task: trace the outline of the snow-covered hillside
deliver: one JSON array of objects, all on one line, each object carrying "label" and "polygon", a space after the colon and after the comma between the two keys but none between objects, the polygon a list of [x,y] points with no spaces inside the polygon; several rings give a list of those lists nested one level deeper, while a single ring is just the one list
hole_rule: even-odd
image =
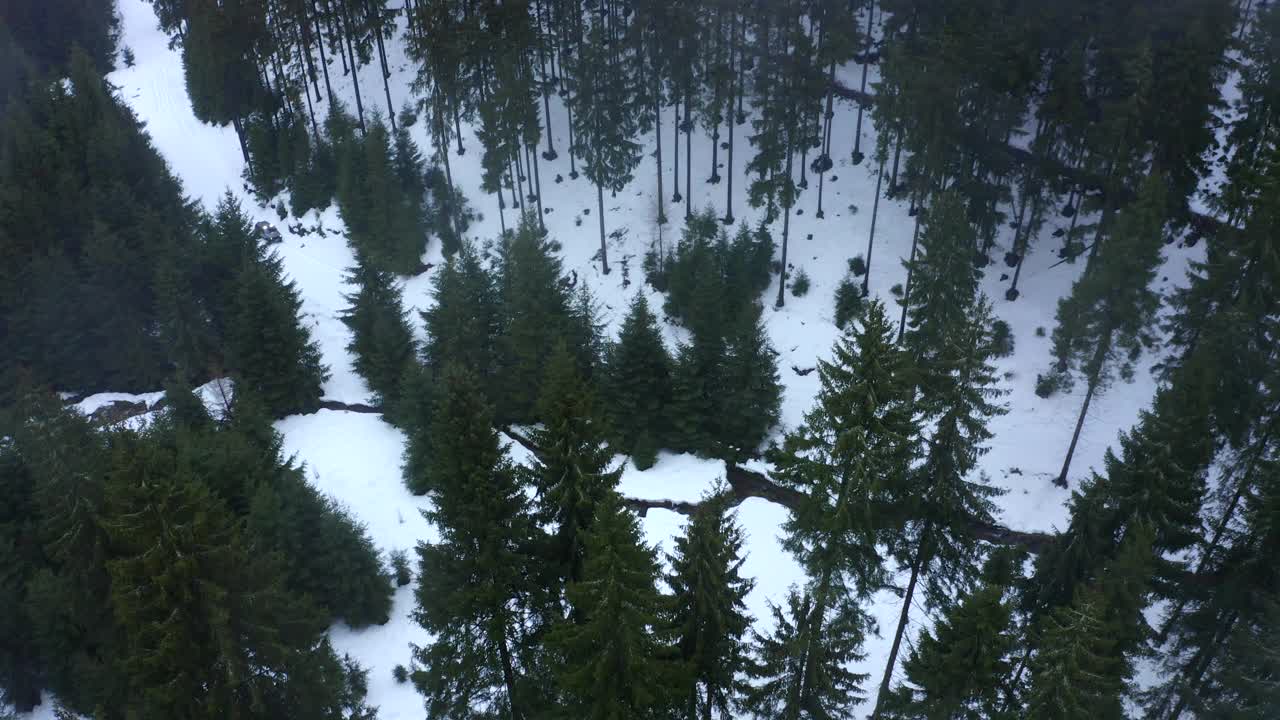
[{"label": "snow-covered hillside", "polygon": [[[337,316],[344,304],[343,270],[354,263],[336,208],[303,217],[303,227],[322,227],[325,234],[292,234],[270,206],[260,208],[243,186],[241,155],[233,129],[207,126],[195,120],[185,91],[181,58],[158,29],[151,6],[141,0],[119,0],[124,29],[120,46],[133,49],[137,63],[110,76],[190,195],[210,208],[227,189],[240,197],[253,219],[273,222],[285,236],[278,250],[302,293],[304,312],[333,375],[323,389],[328,399],[363,402],[369,393],[345,350],[348,332]],[[991,423],[995,436],[982,468],[1006,494],[998,499],[1002,522],[1015,529],[1050,530],[1064,525],[1068,493],[1050,483],[1061,467],[1085,388],[1044,400],[1033,393],[1037,373],[1047,368],[1055,308],[1082,268],[1059,263],[1049,234],[1067,219],[1053,216],[1025,261],[1017,302],[1004,301],[1003,262],[987,267],[984,289],[1013,331],[1017,351],[1001,362],[1010,413]],[[810,276],[813,286],[804,298],[787,295],[785,308],[772,309],[776,285],[766,296],[765,320],[779,359],[785,391],[780,432],[799,423],[817,391],[818,374],[797,374],[828,354],[840,331],[832,324],[833,294],[852,257],[865,252],[875,185],[873,166],[850,164],[855,112],[849,104],[837,109],[833,135],[834,168],[826,179],[826,219],[816,220],[816,182],[802,195],[791,223],[790,263]],[[309,479],[345,504],[367,527],[380,550],[410,549],[435,533],[419,512],[429,501],[409,495],[399,480],[403,435],[373,415],[324,410],[278,421],[287,451],[306,464]],[[645,291],[656,309],[662,298],[644,283],[639,261],[659,231],[655,221],[659,202],[669,202],[671,168],[668,159],[667,198],[656,198],[656,161],[647,154],[628,189],[605,201],[613,272],[606,276],[592,259],[598,250],[594,189],[585,178],[570,180],[568,152],[541,167],[547,231],[563,245],[565,267],[589,284],[614,331],[632,294]],[[391,623],[359,631],[334,627],[334,644],[370,670],[370,700],[384,720],[422,718],[422,701],[409,684],[396,684],[390,671],[410,660],[409,644],[426,640],[410,616],[414,604],[410,587],[398,591]],[[757,580],[748,607],[764,624],[769,600],[781,601],[788,586],[803,579],[797,565],[780,547],[778,533],[787,511],[761,499],[743,502],[738,515],[748,534],[746,572]],[[1118,383],[1094,400],[1073,462],[1072,485],[1101,463],[1105,450],[1151,400],[1156,384],[1145,366],[1131,384]],[[724,473],[722,463],[664,453],[650,471],[625,470],[621,490],[632,497],[696,499]],[[869,287],[896,310],[888,289],[903,280],[913,227],[905,201],[881,201]],[[479,144],[470,128],[462,127],[466,155],[451,157],[453,176],[482,218],[469,233],[480,244],[499,234],[498,202],[480,190]],[[701,132],[693,138],[693,207],[724,209],[726,184],[707,184],[712,153],[711,139]],[[747,127],[738,128],[733,207],[740,222],[755,224],[762,214],[748,207],[744,174]],[[408,102],[414,69],[397,41],[388,46],[393,102]],[[667,548],[685,520],[675,513],[654,509],[643,521],[649,541]],[[1187,264],[1199,250],[1170,245],[1158,286],[1166,293],[1183,280]],[[405,280],[405,304],[419,311],[431,303],[432,272]],[[364,105],[386,114],[377,65],[363,68]],[[888,650],[888,638],[869,638],[861,670],[878,679]],[[871,612],[887,635],[898,618],[899,599],[881,592]],[[552,130],[557,148],[568,147],[566,114],[552,99]],[[350,95],[351,84],[334,65],[334,90]],[[411,129],[420,148],[432,147],[421,123]],[[863,122],[863,148],[875,143],[873,123]],[[440,246],[433,241],[424,260],[439,263]],[[917,609],[912,616],[912,634],[926,618]],[[683,218],[683,206],[668,205],[668,216]],[[666,225],[665,237],[675,239],[679,221]],[[668,341],[675,342],[683,331],[668,325]],[[856,65],[843,71],[856,84]]]}]

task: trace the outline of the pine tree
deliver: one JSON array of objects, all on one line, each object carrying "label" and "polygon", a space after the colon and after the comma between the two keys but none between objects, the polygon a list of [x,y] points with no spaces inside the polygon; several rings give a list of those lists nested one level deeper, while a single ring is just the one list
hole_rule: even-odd
[{"label": "pine tree", "polygon": [[120,437],[123,453],[118,449],[106,486],[106,513],[103,520],[116,556],[108,562],[112,581],[110,603],[124,639],[119,660],[130,682],[130,698],[123,710],[144,716],[201,717],[253,716],[254,700],[284,681],[291,647],[306,646],[323,628],[317,615],[289,599],[278,581],[279,571],[265,556],[250,554],[229,511],[202,482],[188,474],[161,448]]},{"label": "pine tree", "polygon": [[465,243],[457,254],[448,258],[438,271],[433,293],[435,304],[421,314],[426,330],[427,339],[423,352],[426,365],[437,374],[452,363],[470,369],[487,386],[496,381],[499,361],[498,336],[501,325],[501,307],[495,280],[489,271],[484,268],[475,248]]},{"label": "pine tree", "polygon": [[722,363],[725,357],[727,346],[719,332],[695,332],[690,342],[678,347],[672,374],[672,402],[669,412],[673,442],[676,448],[715,458],[721,453],[720,440],[723,436],[721,425],[725,419],[720,412],[728,390],[723,385]]},{"label": "pine tree", "polygon": [[1159,295],[1151,287],[1161,260],[1165,199],[1163,183],[1154,176],[1145,183],[1138,201],[1119,215],[1111,236],[1099,252],[1096,265],[1073,286],[1071,294],[1059,302],[1058,325],[1053,334],[1056,369],[1068,382],[1077,371],[1087,381],[1087,391],[1062,471],[1055,482],[1064,487],[1083,422],[1094,394],[1107,386],[1117,369],[1121,378],[1127,380],[1132,377],[1134,364],[1144,348],[1154,343],[1151,331],[1160,302]]},{"label": "pine tree", "polygon": [[720,398],[718,437],[719,455],[735,462],[754,456],[779,418],[782,394],[775,351],[769,342],[759,305],[752,305],[742,310],[729,333],[726,344],[726,354],[719,368],[720,378],[719,387],[733,390]]},{"label": "pine tree", "polygon": [[568,585],[568,596],[574,620],[565,620],[553,628],[546,642],[559,658],[558,686],[563,696],[563,709],[576,717],[597,720],[667,716],[676,701],[672,689],[681,686],[683,671],[669,639],[668,601],[656,590],[659,568],[655,552],[643,543],[638,520],[616,493],[610,492],[599,506],[595,523],[588,535],[582,581]]},{"label": "pine tree", "polygon": [[996,369],[990,364],[995,355],[989,306],[981,296],[971,307],[971,314],[948,332],[946,353],[934,360],[948,375],[918,402],[927,420],[937,419],[932,434],[928,439],[923,463],[914,469],[907,484],[889,489],[901,511],[908,519],[902,537],[895,538],[901,563],[910,568],[910,577],[904,597],[899,622],[882,680],[878,707],[888,698],[894,666],[919,581],[923,579],[926,608],[946,607],[954,588],[963,588],[975,571],[978,543],[970,530],[974,525],[992,524],[995,507],[992,498],[1002,492],[990,486],[984,474],[972,477],[992,435],[987,428],[989,421],[1007,411],[994,403],[1004,392],[996,387]]},{"label": "pine tree", "polygon": [[747,672],[754,682],[746,693],[743,707],[758,719],[813,720],[850,716],[856,706],[865,700],[862,687],[868,676],[852,672],[848,666],[865,658],[862,647],[865,636],[873,626],[870,619],[846,593],[824,603],[793,588],[788,595],[785,608],[770,604],[775,629],[767,636],[753,630],[756,662]]},{"label": "pine tree", "polygon": [[922,392],[930,394],[933,383],[944,381],[935,376],[948,374],[949,369],[938,365],[947,349],[954,329],[964,324],[973,304],[978,287],[979,273],[972,262],[975,234],[966,216],[961,198],[955,192],[945,192],[936,196],[922,224],[918,248],[912,259],[904,263],[909,272],[903,299],[903,324],[899,337],[912,352],[920,369]]},{"label": "pine tree", "polygon": [[322,363],[319,349],[301,323],[301,300],[293,282],[284,280],[281,259],[275,253],[265,254],[260,251],[256,258],[245,264],[236,280],[235,303],[228,330],[228,366],[238,383],[261,397],[271,414],[279,416],[312,410],[320,400],[323,384],[328,378],[327,368]]},{"label": "pine tree", "polygon": [[353,247],[379,269],[405,275],[418,273],[421,269],[421,257],[426,243],[425,198],[420,161],[411,142],[406,145],[398,143],[394,151],[391,137],[380,117],[374,116],[366,136],[339,144],[340,163],[345,169],[339,176],[337,198]]},{"label": "pine tree", "polygon": [[570,101],[573,111],[575,152],[582,160],[583,170],[589,180],[596,185],[602,268],[606,275],[609,271],[604,219],[604,188],[616,194],[625,188],[641,158],[638,144],[634,139],[639,129],[633,108],[638,90],[630,64],[623,62],[621,53],[612,47],[609,38],[614,30],[604,26],[607,15],[602,13],[589,27],[569,70],[572,93]]},{"label": "pine tree", "polygon": [[389,422],[398,423],[401,385],[411,365],[416,363],[416,345],[401,298],[401,291],[388,272],[378,270],[362,257],[357,257],[357,266],[348,272],[347,282],[356,286],[357,292],[343,296],[349,304],[340,317],[353,336],[346,349],[354,355],[354,368],[365,380],[373,394],[374,403],[382,407]]},{"label": "pine tree", "polygon": [[441,533],[438,543],[419,543],[420,575],[434,580],[417,586],[415,620],[434,637],[429,645],[414,649],[415,661],[422,667],[413,674],[415,686],[426,696],[428,714],[434,717],[466,716],[478,702],[490,705],[502,716],[525,719],[535,713],[525,701],[537,693],[541,680],[517,664],[529,630],[521,607],[539,606],[538,598],[546,594],[538,581],[531,552],[539,532],[513,468],[492,426],[492,414],[474,375],[455,365],[445,369],[436,416],[434,464],[431,469],[434,508],[423,513]]},{"label": "pine tree", "polygon": [[415,496],[424,494],[430,490],[429,480],[433,437],[432,431],[435,407],[435,375],[429,367],[414,362],[407,370],[401,386],[400,423],[407,436],[401,465],[402,477],[407,487]]},{"label": "pine tree", "polygon": [[745,599],[755,582],[740,575],[743,562],[743,532],[730,509],[730,498],[723,486],[713,493],[705,496],[686,528],[685,534],[675,540],[673,553],[667,557],[672,568],[666,579],[675,599],[673,621],[677,634],[676,644],[690,672],[693,683],[686,712],[688,720],[712,717],[714,712],[722,718],[731,718],[746,687],[739,677],[748,666],[748,650],[744,637],[752,622],[745,608]]},{"label": "pine tree", "polygon": [[616,448],[630,453],[638,469],[648,469],[655,460],[656,446],[665,440],[666,411],[672,397],[671,376],[673,362],[666,348],[655,318],[643,293],[637,293],[623,322],[617,342],[609,348],[604,389],[606,407]]},{"label": "pine tree", "polygon": [[1122,672],[1113,656],[1115,640],[1107,635],[1103,617],[1107,611],[1104,601],[1094,592],[1086,592],[1074,603],[1055,612],[1046,622],[1041,641],[1042,651],[1032,660],[1032,682],[1025,716],[1037,720],[1050,720],[1087,717],[1108,719],[1125,717],[1120,699],[1123,688]]},{"label": "pine tree", "polygon": [[605,496],[616,489],[622,468],[611,468],[612,454],[605,446],[606,431],[595,403],[594,391],[578,372],[575,359],[561,342],[552,352],[540,390],[539,411],[543,426],[531,432],[531,440],[541,450],[526,474],[537,492],[538,520],[553,527],[552,559],[562,577],[572,583],[581,582],[586,540]]},{"label": "pine tree", "polygon": [[881,302],[871,301],[852,336],[840,339],[833,350],[833,360],[819,362],[820,390],[814,407],[806,416],[804,424],[788,436],[773,457],[777,482],[801,492],[801,501],[788,522],[785,544],[813,578],[827,579],[827,585],[844,576],[852,580],[857,592],[868,592],[879,584],[882,568],[876,545],[893,526],[894,497],[889,492],[904,479],[918,428],[910,406],[911,386],[907,356],[892,341],[893,331]]},{"label": "pine tree", "polygon": [[[539,385],[545,374],[547,360],[557,341],[568,338],[574,314],[569,290],[562,278],[562,263],[555,254],[560,245],[547,239],[543,233],[526,222],[503,248],[499,283],[502,306],[502,333],[499,339],[502,357],[503,404],[499,409],[499,417],[505,421],[529,422],[535,416]],[[590,368],[579,368],[585,373]]]},{"label": "pine tree", "polygon": [[1016,641],[1013,631],[1013,604],[1006,598],[1013,573],[996,568],[1018,565],[1026,556],[1003,549],[993,552],[984,571],[984,583],[958,601],[935,624],[932,630],[923,630],[903,667],[906,679],[882,705],[886,718],[962,718],[966,720],[1009,717],[1001,690],[1011,671],[1010,657]]}]

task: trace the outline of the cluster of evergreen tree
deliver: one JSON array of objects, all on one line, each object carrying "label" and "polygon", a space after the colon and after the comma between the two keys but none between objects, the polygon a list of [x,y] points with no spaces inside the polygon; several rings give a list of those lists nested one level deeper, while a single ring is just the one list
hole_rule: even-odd
[{"label": "cluster of evergreen tree", "polygon": [[366,718],[373,714],[364,704],[365,674],[352,660],[335,655],[324,634],[336,618],[357,626],[386,622],[391,604],[391,582],[363,528],[306,481],[300,468],[284,457],[261,400],[243,387],[225,420],[211,418],[201,399],[174,382],[167,393],[168,408],[143,430],[98,429],[82,416],[60,409],[54,399],[31,395],[7,417],[0,452],[0,480],[6,500],[0,526],[0,553],[5,571],[0,587],[4,619],[0,626],[0,699],[23,711],[40,702],[41,691],[52,691],[67,708],[90,717],[227,717]]},{"label": "cluster of evergreen tree", "polygon": [[591,388],[580,373],[575,356],[562,345],[549,358],[540,403],[545,422],[533,437],[538,449],[529,465],[513,467],[493,425],[495,418],[478,375],[452,362],[445,369],[438,388],[430,479],[435,503],[427,517],[440,529],[440,541],[418,546],[420,572],[433,581],[418,585],[416,620],[433,635],[432,643],[415,649],[413,680],[432,716],[467,715],[482,706],[509,717],[530,718],[567,711],[578,717],[730,717],[744,691],[741,676],[748,663],[744,598],[752,584],[740,576],[743,540],[725,495],[708,498],[675,546],[666,580],[670,596],[658,590],[662,576],[656,553],[643,542],[638,520],[615,490],[621,469],[613,467]]},{"label": "cluster of evergreen tree", "polygon": [[15,401],[21,387],[50,387],[75,391],[154,389],[175,373],[190,381],[229,372],[258,393],[270,411],[278,415],[309,409],[318,401],[325,370],[298,314],[300,303],[296,290],[284,278],[279,259],[262,248],[243,210],[228,196],[209,217],[182,196],[182,190],[136,120],[84,54],[75,53],[65,80],[30,80],[9,106],[0,136],[0,242],[0,341],[9,349],[0,360],[0,405]]}]

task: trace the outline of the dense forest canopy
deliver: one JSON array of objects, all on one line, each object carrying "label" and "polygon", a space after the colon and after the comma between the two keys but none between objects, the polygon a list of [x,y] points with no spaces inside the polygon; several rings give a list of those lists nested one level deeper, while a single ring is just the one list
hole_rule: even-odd
[{"label": "dense forest canopy", "polygon": [[[365,671],[332,648],[326,628],[387,623],[396,587],[415,582],[413,620],[431,636],[395,674],[419,691],[429,718],[844,718],[1267,718],[1280,710],[1280,121],[1280,6],[1245,0],[150,0],[158,26],[178,52],[194,117],[235,131],[249,193],[284,219],[335,205],[353,255],[341,319],[372,410],[404,433],[403,481],[438,534],[407,556],[382,557],[364,528],[287,457],[272,420],[320,408],[329,371],[283,263],[231,191],[212,208],[193,203],[105,72],[134,63],[111,0],[10,0],[0,7],[0,702],[25,713],[51,692],[66,711],[98,720],[154,718],[373,718]],[[1057,483],[1071,489],[1067,525],[1051,535],[1013,532],[999,523],[999,488],[982,467],[1008,393],[995,362],[1014,351],[1001,308],[1018,301],[1026,257],[1048,247],[1077,278],[1059,302],[1035,394],[1085,390]],[[816,365],[817,397],[797,427],[778,428],[785,388],[767,314],[809,291],[792,232],[803,198],[824,218],[833,140],[847,117],[857,130],[849,162],[875,174],[869,234],[857,242],[832,305],[841,338]],[[611,334],[590,288],[565,268],[542,203],[551,163],[592,186],[601,274],[610,274],[610,195],[630,191],[647,159],[656,161],[657,235],[643,261],[643,282],[664,297],[660,308],[638,291]],[[647,545],[636,511],[650,507],[619,492],[623,467],[651,468],[662,450],[723,460],[726,481],[697,503],[669,503],[689,520],[668,554]],[[744,531],[733,509],[748,496],[786,506],[782,542],[805,576],[760,619],[748,614]],[[1158,359],[1157,394],[1094,470],[1071,469],[1094,400]],[[891,305],[868,290],[881,200],[908,205],[911,243]],[[67,395],[163,389],[166,405],[137,424],[106,424],[63,406]],[[428,310],[409,312],[401,281],[423,274],[429,245],[440,243]],[[1173,243],[1195,250],[1190,272],[1163,295],[1155,282]],[[478,151],[484,197],[465,197],[449,162]],[[875,631],[893,640],[881,674],[855,672]],[[411,91],[393,98],[389,49],[408,57]],[[498,237],[473,238],[474,204],[498,209]],[[889,587],[897,623],[877,629],[868,607]],[[696,182],[726,186],[723,207],[693,207]],[[734,180],[744,183],[756,225],[735,219]],[[695,167],[693,136],[711,138],[711,166]],[[195,387],[216,379],[227,390],[215,410]],[[481,147],[464,148],[464,122]]]}]

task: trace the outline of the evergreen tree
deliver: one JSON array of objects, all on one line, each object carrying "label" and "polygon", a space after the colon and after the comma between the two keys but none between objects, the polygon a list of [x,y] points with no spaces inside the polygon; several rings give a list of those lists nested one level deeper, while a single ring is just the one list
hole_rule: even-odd
[{"label": "evergreen tree", "polygon": [[525,718],[535,715],[528,698],[536,697],[541,682],[536,673],[521,665],[521,644],[527,639],[526,609],[543,605],[546,592],[533,569],[532,550],[539,532],[513,468],[492,426],[492,414],[474,375],[455,365],[445,370],[436,415],[436,430],[431,475],[435,507],[423,513],[441,533],[438,543],[419,543],[420,576],[434,579],[417,587],[415,620],[433,635],[431,644],[413,650],[420,668],[413,676],[415,686],[426,696],[428,714],[433,717],[467,716],[475,706],[487,705],[504,717]]},{"label": "evergreen tree", "polygon": [[431,308],[421,313],[427,336],[423,354],[427,366],[438,375],[450,363],[469,368],[487,387],[498,381],[499,344],[502,310],[494,277],[483,266],[475,248],[465,243],[458,253],[448,258],[438,271],[433,292],[435,302]]},{"label": "evergreen tree", "polygon": [[719,455],[734,461],[746,459],[755,455],[765,439],[769,430],[777,424],[780,414],[782,392],[775,351],[769,342],[759,305],[746,307],[734,322],[726,343],[726,354],[719,367],[720,387],[733,390],[720,397],[718,437]]},{"label": "evergreen tree", "polygon": [[575,717],[597,720],[668,716],[676,701],[672,689],[682,686],[683,669],[669,640],[668,600],[656,590],[659,568],[655,553],[642,542],[638,520],[615,492],[608,492],[597,510],[596,522],[588,534],[582,580],[568,586],[568,597],[574,620],[564,620],[553,628],[546,641],[560,661],[557,683],[564,700],[562,707]]},{"label": "evergreen tree", "polygon": [[801,492],[801,500],[787,524],[786,548],[796,555],[811,577],[831,583],[843,577],[851,579],[857,592],[864,593],[878,587],[883,568],[875,546],[895,524],[893,487],[902,485],[918,430],[911,406],[910,368],[904,352],[892,343],[893,329],[880,302],[871,301],[853,334],[836,342],[832,361],[819,362],[820,388],[814,408],[807,414],[803,425],[788,436],[773,457],[777,482]]},{"label": "evergreen tree", "polygon": [[745,599],[755,582],[740,575],[743,562],[743,533],[730,509],[730,500],[725,487],[704,498],[688,524],[684,535],[675,540],[674,551],[668,558],[671,568],[666,580],[675,598],[673,621],[677,634],[676,644],[687,667],[692,681],[685,714],[688,720],[711,717],[716,713],[722,718],[731,718],[746,687],[740,678],[748,664],[748,650],[744,637],[752,622],[745,607]]},{"label": "evergreen tree", "polygon": [[666,411],[671,399],[672,360],[665,346],[659,327],[643,293],[637,293],[623,322],[617,342],[609,349],[604,385],[607,413],[613,433],[615,447],[630,453],[638,469],[644,470],[653,465],[657,446],[665,440]]},{"label": "evergreen tree", "polygon": [[606,26],[609,15],[602,12],[589,26],[569,69],[572,96],[570,100],[575,137],[574,153],[582,159],[583,170],[589,180],[596,185],[602,267],[605,274],[610,272],[605,232],[603,191],[606,187],[615,194],[625,188],[641,158],[638,144],[634,139],[638,132],[637,118],[633,108],[638,90],[632,68],[611,44],[612,28]]},{"label": "evergreen tree", "polygon": [[[966,720],[1010,717],[1001,689],[1011,672],[1010,657],[1016,641],[1013,631],[1013,605],[1006,598],[1010,582],[1024,556],[1007,550],[996,550],[989,559],[984,574],[984,583],[961,599],[929,630],[923,630],[903,667],[906,679],[882,705],[887,718],[954,718]],[[1011,566],[1014,572],[1007,572],[1000,566]]]},{"label": "evergreen tree", "polygon": [[1099,253],[1095,267],[1089,271],[1073,286],[1071,294],[1059,302],[1058,325],[1053,334],[1056,371],[1069,383],[1077,371],[1087,381],[1087,391],[1062,471],[1055,482],[1064,486],[1083,422],[1094,394],[1107,386],[1117,368],[1122,379],[1131,379],[1134,364],[1144,348],[1153,344],[1152,326],[1160,303],[1159,295],[1151,287],[1161,260],[1165,199],[1163,183],[1154,176],[1145,183],[1138,201],[1119,215],[1112,235]]},{"label": "evergreen tree", "polygon": [[434,372],[428,367],[414,362],[407,369],[401,386],[400,423],[407,436],[401,466],[402,476],[408,489],[416,495],[424,494],[430,490],[429,479],[432,445],[432,432],[435,406]]},{"label": "evergreen tree", "polygon": [[792,587],[785,608],[770,604],[775,629],[767,636],[753,630],[756,661],[747,674],[755,681],[745,694],[744,706],[756,719],[817,720],[850,716],[856,706],[866,699],[861,686],[869,676],[852,672],[848,666],[865,658],[862,647],[865,636],[873,628],[873,622],[846,593],[824,603]]},{"label": "evergreen tree", "polygon": [[281,258],[274,253],[259,251],[256,257],[245,264],[236,280],[233,310],[229,325],[228,344],[228,366],[239,385],[260,396],[271,414],[279,416],[313,410],[320,398],[323,384],[328,378],[327,368],[322,365],[320,351],[300,321],[301,300],[293,282],[284,280]]},{"label": "evergreen tree", "polygon": [[889,488],[900,511],[907,519],[901,536],[894,538],[900,562],[911,569],[895,636],[881,684],[879,706],[888,698],[893,670],[919,580],[924,579],[926,608],[946,607],[955,589],[965,587],[975,571],[978,544],[970,529],[975,525],[992,524],[995,506],[991,499],[1002,491],[989,485],[984,473],[972,477],[992,435],[987,422],[1007,411],[994,403],[1004,392],[996,387],[997,377],[991,362],[995,354],[989,304],[981,296],[970,306],[972,315],[948,331],[944,353],[934,359],[936,369],[948,373],[924,393],[917,406],[928,420],[936,419],[933,432],[926,444],[923,463],[911,471],[907,483]]},{"label": "evergreen tree", "polygon": [[672,376],[672,402],[669,412],[673,441],[678,449],[695,452],[710,457],[717,457],[722,449],[719,442],[723,435],[720,428],[725,419],[719,412],[729,391],[723,384],[724,376],[721,370],[726,353],[726,343],[718,332],[695,332],[690,342],[678,346]]},{"label": "evergreen tree", "polygon": [[[502,359],[503,404],[499,409],[499,418],[505,421],[527,422],[535,417],[539,386],[545,374],[547,361],[558,340],[569,338],[574,316],[570,292],[562,277],[562,263],[556,255],[560,245],[547,239],[543,233],[526,222],[503,248],[499,281],[502,306],[502,328],[499,343]],[[586,374],[592,368],[579,368]]]},{"label": "evergreen tree", "polygon": [[[207,323],[200,309],[206,298],[184,296],[174,290],[194,285],[201,273],[188,259],[199,254],[195,210],[138,121],[85,54],[66,48],[69,67],[59,72],[58,80],[24,82],[6,105],[0,125],[0,269],[0,342],[7,350],[0,359],[0,403],[12,404],[19,377],[28,383],[87,392],[97,390],[149,390],[159,386],[178,362],[198,372],[206,369],[198,345],[187,341],[167,348],[161,339],[181,330],[186,338],[195,338]],[[77,11],[75,20],[48,16],[64,26],[47,41],[62,40],[99,9],[96,1]],[[25,8],[54,13],[60,4],[32,6],[25,1],[11,6],[20,16]]]},{"label": "evergreen tree", "polygon": [[127,447],[139,441],[122,436],[105,486],[106,511],[103,521],[116,555],[107,565],[112,576],[110,602],[123,637],[119,660],[128,678],[131,693],[123,711],[143,716],[192,717],[255,716],[255,699],[272,692],[273,685],[285,682],[291,647],[306,646],[323,630],[319,616],[285,595],[270,557],[251,554],[239,534],[234,518],[202,482],[188,474],[158,447]]},{"label": "evergreen tree", "polygon": [[622,468],[611,468],[612,454],[604,444],[606,434],[591,386],[578,374],[575,359],[561,342],[552,352],[540,390],[539,411],[543,426],[531,432],[531,440],[541,450],[527,473],[531,484],[537,491],[539,520],[554,527],[551,556],[561,576],[571,583],[581,582],[582,578],[586,540],[605,496],[616,489]]},{"label": "evergreen tree", "polygon": [[942,356],[948,349],[954,329],[963,325],[972,309],[978,287],[979,273],[972,263],[974,232],[966,217],[961,198],[955,192],[945,192],[936,196],[922,225],[917,252],[906,263],[908,278],[903,298],[905,331],[900,330],[901,339],[914,355],[921,375],[921,391],[926,395],[932,394],[934,385],[949,373],[949,368],[940,365]]},{"label": "evergreen tree", "polygon": [[425,204],[421,160],[411,142],[397,141],[393,152],[392,138],[381,119],[375,115],[365,136],[339,144],[342,170],[339,175],[337,198],[353,247],[379,269],[400,274],[415,274],[419,272],[426,239]]},{"label": "evergreen tree", "polygon": [[398,423],[401,385],[411,365],[416,364],[416,345],[401,298],[401,292],[388,272],[378,270],[359,256],[356,267],[349,271],[347,281],[357,287],[357,292],[344,296],[349,304],[340,317],[353,334],[346,349],[353,354],[355,369],[365,380],[373,394],[374,402],[383,408],[385,417],[391,422]]}]

